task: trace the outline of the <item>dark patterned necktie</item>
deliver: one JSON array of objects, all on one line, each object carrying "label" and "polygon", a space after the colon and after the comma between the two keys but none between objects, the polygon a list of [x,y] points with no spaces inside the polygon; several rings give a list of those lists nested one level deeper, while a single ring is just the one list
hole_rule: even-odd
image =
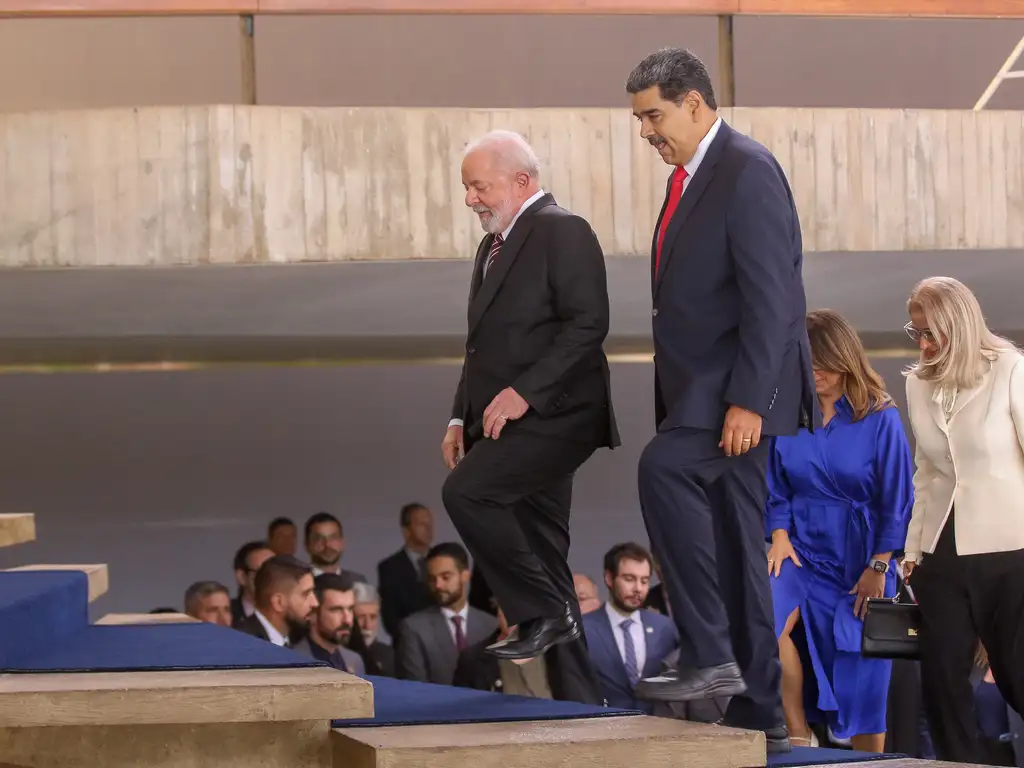
[{"label": "dark patterned necktie", "polygon": [[484,268],[484,276],[486,276],[499,253],[500,250],[503,243],[503,236],[499,234],[494,237]]},{"label": "dark patterned necktie", "polygon": [[634,622],[632,619],[625,619],[620,624],[624,638],[624,664],[630,684],[635,687],[639,681],[640,677],[635,647],[630,629]]},{"label": "dark patterned necktie", "polygon": [[455,633],[455,643],[457,651],[461,652],[466,649],[467,644],[463,626],[463,617],[459,616],[453,616],[450,620],[454,623]]}]

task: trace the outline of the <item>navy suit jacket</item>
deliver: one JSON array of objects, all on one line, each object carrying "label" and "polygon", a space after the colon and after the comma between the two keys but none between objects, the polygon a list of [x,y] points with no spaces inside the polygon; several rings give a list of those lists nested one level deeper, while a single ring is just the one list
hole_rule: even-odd
[{"label": "navy suit jacket", "polygon": [[800,426],[820,425],[806,327],[806,301],[802,277],[802,239],[794,199],[781,166],[766,148],[723,122],[682,196],[666,231],[658,274],[654,270],[658,228],[652,244],[652,278],[656,421],[660,432],[680,427],[720,431],[729,405],[736,405],[761,415],[763,436],[794,435]]},{"label": "navy suit jacket", "polygon": [[[602,691],[609,707],[638,710],[648,713],[653,712],[653,704],[635,699],[633,688],[630,684],[606,608],[603,604],[602,607],[583,616],[583,626],[591,660],[597,672]],[[640,610],[646,644],[646,659],[640,678],[651,677],[661,673],[663,660],[679,646],[679,638],[677,630],[672,620],[653,611]]]}]

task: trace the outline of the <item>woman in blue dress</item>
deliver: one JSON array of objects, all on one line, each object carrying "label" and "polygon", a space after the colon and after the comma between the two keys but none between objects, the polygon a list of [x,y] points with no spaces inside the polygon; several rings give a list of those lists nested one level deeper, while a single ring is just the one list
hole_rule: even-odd
[{"label": "woman in blue dress", "polygon": [[825,428],[776,439],[770,459],[767,528],[771,543],[768,560],[783,677],[783,705],[793,745],[811,745],[809,722],[826,723],[836,738],[851,739],[854,749],[876,752],[884,751],[887,698],[892,661],[862,657],[859,651],[867,597],[892,597],[896,591],[896,559],[901,555],[913,502],[913,464],[908,442],[899,414],[879,375],[871,368],[857,332],[840,315],[828,309],[809,313],[807,320],[816,388]]}]

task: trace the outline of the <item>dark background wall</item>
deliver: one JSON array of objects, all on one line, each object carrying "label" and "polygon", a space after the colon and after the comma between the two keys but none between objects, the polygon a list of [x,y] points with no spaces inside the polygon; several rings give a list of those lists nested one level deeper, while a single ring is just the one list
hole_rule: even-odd
[{"label": "dark background wall", "polygon": [[[703,57],[717,78],[718,38],[716,18],[696,16],[351,16],[256,17],[256,96],[261,104],[312,106],[608,107],[626,104],[622,86],[630,68],[647,52],[664,45],[686,45]],[[787,17],[738,17],[735,21],[735,79],[738,106],[826,106],[970,109],[1024,32],[1024,20],[902,19],[834,19]],[[238,18],[0,19],[0,110],[16,110],[191,103],[231,103],[242,99],[242,48]],[[989,107],[1024,109],[1024,80],[1006,82]]]}]

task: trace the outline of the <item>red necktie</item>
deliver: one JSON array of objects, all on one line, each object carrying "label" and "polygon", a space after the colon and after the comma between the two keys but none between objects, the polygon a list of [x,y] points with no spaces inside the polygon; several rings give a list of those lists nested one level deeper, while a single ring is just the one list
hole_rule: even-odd
[{"label": "red necktie", "polygon": [[677,207],[683,191],[683,186],[688,174],[684,167],[680,166],[675,169],[672,178],[666,208],[660,224],[656,254],[655,275],[657,275],[659,270],[662,247],[667,229]]}]

